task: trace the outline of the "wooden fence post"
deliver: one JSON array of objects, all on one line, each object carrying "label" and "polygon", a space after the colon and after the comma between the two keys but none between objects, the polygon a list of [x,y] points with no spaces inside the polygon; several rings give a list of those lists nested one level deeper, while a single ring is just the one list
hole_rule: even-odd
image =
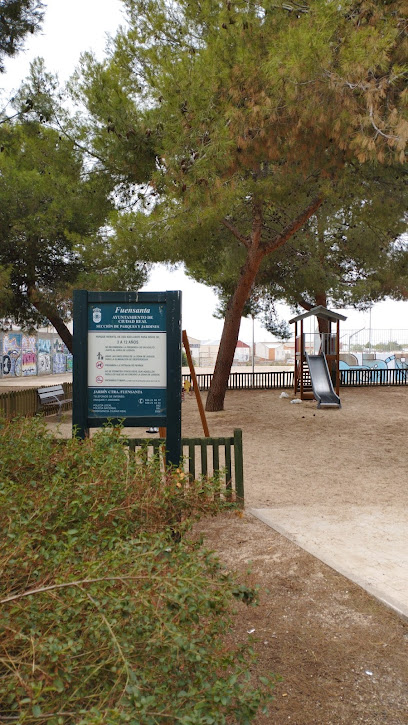
[{"label": "wooden fence post", "polygon": [[186,354],[190,371],[191,378],[193,383],[193,389],[196,399],[202,424],[204,434],[207,438],[210,436],[208,426],[202,401],[198,383],[193,362],[189,343],[187,333],[184,329],[182,332],[182,339]]},{"label": "wooden fence post", "polygon": [[235,475],[235,485],[237,501],[243,508],[244,505],[244,487],[243,464],[243,450],[242,429],[234,429],[234,453]]}]

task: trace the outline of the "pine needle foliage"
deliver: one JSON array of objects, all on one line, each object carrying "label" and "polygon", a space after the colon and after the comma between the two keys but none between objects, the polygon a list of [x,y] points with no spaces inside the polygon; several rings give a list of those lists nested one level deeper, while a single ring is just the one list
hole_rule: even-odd
[{"label": "pine needle foliage", "polygon": [[44,4],[38,0],[2,0],[0,8],[0,73],[5,71],[3,63],[4,57],[13,57],[22,47],[27,34],[33,34],[39,30],[43,17]]},{"label": "pine needle foliage", "polygon": [[[270,0],[124,0],[129,21],[111,45],[109,58],[101,65],[88,56],[84,59],[82,79],[78,75],[77,94],[96,118],[94,142],[109,149],[113,136],[118,147],[127,148],[126,118],[129,114],[128,130],[133,128],[129,97],[138,113],[137,133],[154,146],[157,161],[149,179],[148,193],[158,202],[148,218],[139,212],[119,221],[118,238],[126,248],[136,248],[143,259],[182,261],[194,271],[200,264],[207,279],[211,278],[216,237],[222,238],[227,280],[231,256],[242,259],[226,309],[225,322],[213,378],[206,404],[207,411],[221,410],[239,331],[240,321],[263,261],[283,247],[318,211],[349,164],[404,164],[408,137],[408,97],[407,93],[408,19],[406,0],[356,0],[289,2]],[[127,104],[117,103],[121,89],[127,89]]]}]

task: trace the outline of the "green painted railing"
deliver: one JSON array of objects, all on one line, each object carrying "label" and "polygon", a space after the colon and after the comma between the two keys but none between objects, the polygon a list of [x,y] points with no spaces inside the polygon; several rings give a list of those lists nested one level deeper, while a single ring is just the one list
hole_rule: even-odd
[{"label": "green painted railing", "polygon": [[[184,470],[192,481],[205,477],[217,477],[226,496],[235,500],[241,506],[244,502],[243,450],[242,437],[242,430],[235,429],[232,437],[188,438],[181,438]],[[131,452],[141,451],[148,456],[157,455],[164,450],[165,438],[150,439],[142,438],[132,438],[127,441]]]}]

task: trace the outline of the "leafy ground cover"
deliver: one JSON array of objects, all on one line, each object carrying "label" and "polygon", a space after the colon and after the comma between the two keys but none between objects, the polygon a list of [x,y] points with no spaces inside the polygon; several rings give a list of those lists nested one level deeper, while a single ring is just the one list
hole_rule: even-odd
[{"label": "leafy ground cover", "polygon": [[250,723],[272,698],[274,676],[249,681],[248,673],[255,654],[247,642],[235,646],[227,644],[231,621],[231,603],[234,597],[249,604],[256,603],[257,590],[238,583],[200,543],[183,534],[201,514],[215,514],[224,505],[217,493],[217,482],[203,481],[188,486],[183,472],[174,469],[163,475],[159,460],[130,459],[119,429],[107,428],[83,443],[76,439],[58,443],[39,419],[2,423],[0,434],[0,521],[3,534],[0,546],[0,630],[0,722],[17,723],[96,725],[122,723],[153,725],[157,723],[207,724]]}]

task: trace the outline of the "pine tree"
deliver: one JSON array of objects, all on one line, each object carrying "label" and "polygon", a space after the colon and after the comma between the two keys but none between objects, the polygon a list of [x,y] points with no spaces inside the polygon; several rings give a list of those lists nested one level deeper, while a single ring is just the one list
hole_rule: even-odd
[{"label": "pine tree", "polygon": [[[285,302],[297,312],[308,310],[317,305],[366,309],[374,302],[389,297],[396,299],[408,299],[408,258],[406,197],[408,181],[406,173],[401,167],[377,165],[365,167],[349,166],[342,174],[341,183],[337,184],[330,197],[325,199],[317,214],[276,254],[265,259],[257,275],[247,314],[256,313],[269,331],[276,334],[277,326],[275,308],[276,302]],[[198,266],[196,270],[197,278],[218,288],[221,299],[221,308],[226,305],[238,272],[239,261],[229,267],[229,277],[219,274],[215,259],[211,270]],[[324,333],[324,320],[318,320]]]},{"label": "pine tree", "polygon": [[[155,149],[156,165],[149,179],[149,191],[160,200],[147,220],[136,216],[122,222],[118,233],[123,242],[152,257],[211,265],[215,227],[225,229],[225,264],[229,268],[231,254],[241,256],[242,265],[226,308],[225,323],[212,384],[207,400],[207,410],[222,409],[242,313],[263,261],[283,247],[317,212],[347,164],[404,162],[408,135],[407,94],[407,7],[403,0],[380,3],[373,0],[341,0],[335,3],[319,0],[302,3],[282,3],[269,0],[202,0],[192,3],[187,0],[125,0],[130,26],[119,33],[109,59],[101,68],[89,58],[84,66],[84,80],[78,91],[98,121],[95,142],[108,146],[110,109],[121,122],[111,130],[119,144],[133,105],[138,117],[137,134],[143,133]],[[127,104],[120,103],[118,93],[105,102],[100,81],[102,75],[108,85],[126,90]]]},{"label": "pine tree", "polygon": [[144,270],[127,263],[127,273],[123,272],[124,260],[114,250],[108,234],[102,232],[112,208],[110,197],[113,182],[98,168],[86,168],[82,154],[73,143],[56,132],[32,121],[21,124],[3,124],[0,129],[0,275],[4,284],[0,297],[0,314],[29,329],[47,321],[54,326],[68,348],[72,350],[72,336],[65,323],[70,316],[73,285],[111,289],[121,285],[139,285],[144,279]]},{"label": "pine tree", "polygon": [[8,57],[14,56],[23,46],[26,35],[30,33],[33,34],[39,30],[43,17],[43,13],[44,3],[39,0],[1,0],[0,9],[0,73],[4,71],[3,61],[5,56]]}]

